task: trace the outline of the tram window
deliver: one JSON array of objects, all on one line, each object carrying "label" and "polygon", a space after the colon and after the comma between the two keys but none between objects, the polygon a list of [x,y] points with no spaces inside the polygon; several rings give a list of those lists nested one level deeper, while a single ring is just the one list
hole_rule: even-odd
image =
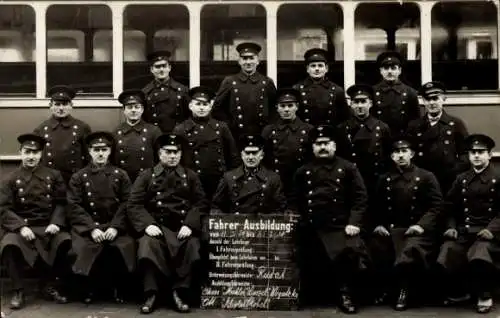
[{"label": "tram window", "polygon": [[328,51],[329,57],[329,69],[328,78],[343,87],[343,43],[335,41],[335,36],[339,29],[343,28],[343,18],[341,6],[334,4],[318,4],[314,3],[306,4],[292,4],[288,3],[279,7],[277,18],[278,54],[277,58],[278,62],[278,86],[283,87],[292,86],[301,80],[307,77],[306,69],[304,65],[304,54],[308,49],[315,48],[322,48]]},{"label": "tram window", "polygon": [[36,69],[32,54],[34,47],[33,34],[35,30],[35,13],[32,7],[25,5],[6,5],[0,4],[0,75],[0,95],[4,96],[23,95],[28,95],[33,96],[36,91]]},{"label": "tram window", "polygon": [[421,82],[421,72],[419,48],[420,36],[420,11],[418,5],[414,3],[362,3],[356,8],[355,17],[356,66],[356,81],[374,84],[381,80],[379,68],[376,64],[376,59],[379,54],[387,50],[397,50],[405,59],[401,80],[411,86],[418,87]]},{"label": "tram window", "polygon": [[444,82],[449,90],[498,90],[497,23],[497,8],[493,2],[481,1],[469,1],[465,2],[439,2],[432,9],[432,28],[443,28],[446,32],[446,40],[439,45],[433,45],[433,79]]},{"label": "tram window", "polygon": [[[48,8],[46,15],[47,31],[47,87],[62,84],[73,86],[80,95],[108,95],[112,93],[112,60],[103,60],[93,55],[99,53],[98,47],[94,49],[94,40],[99,31],[105,30],[110,31],[112,27],[111,11],[108,6],[102,5],[53,5]],[[109,41],[112,47],[112,37]]]},{"label": "tram window", "polygon": [[[146,60],[147,54],[157,50],[166,50],[171,52],[172,69],[170,74],[175,80],[189,86],[189,10],[183,5],[128,5],[124,12],[124,81],[123,85],[125,89],[138,89],[143,87],[152,80],[149,64]],[[125,45],[125,34],[130,34],[131,30],[144,34],[144,40],[128,38],[129,44]],[[133,46],[134,41],[140,45]]]},{"label": "tram window", "polygon": [[239,67],[237,63],[238,55],[236,48],[240,43],[248,41],[258,43],[262,48],[259,57],[261,62],[258,68],[259,72],[266,74],[265,62],[266,58],[266,13],[263,6],[255,4],[234,4],[226,5],[211,4],[203,6],[201,13],[201,76],[200,83],[207,86],[217,89],[225,76],[239,72]]}]

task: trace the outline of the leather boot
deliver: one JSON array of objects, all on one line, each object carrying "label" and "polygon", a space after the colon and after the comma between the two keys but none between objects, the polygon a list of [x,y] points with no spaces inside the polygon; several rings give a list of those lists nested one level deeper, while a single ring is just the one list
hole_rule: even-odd
[{"label": "leather boot", "polygon": [[186,313],[190,311],[190,308],[188,304],[186,303],[181,299],[177,290],[174,290],[173,293],[173,298],[176,311],[180,312],[181,313]]},{"label": "leather boot", "polygon": [[14,310],[16,310],[20,309],[24,307],[25,301],[24,291],[22,290],[16,290],[13,295],[10,301],[10,305],[9,307]]},{"label": "leather boot", "polygon": [[404,288],[401,288],[399,294],[397,301],[396,300],[395,310],[399,311],[403,311],[407,309],[408,307],[408,290]]}]

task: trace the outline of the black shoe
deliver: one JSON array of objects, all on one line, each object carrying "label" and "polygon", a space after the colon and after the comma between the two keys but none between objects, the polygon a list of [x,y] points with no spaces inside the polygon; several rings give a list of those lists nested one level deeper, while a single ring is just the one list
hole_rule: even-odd
[{"label": "black shoe", "polygon": [[407,309],[408,307],[408,291],[405,289],[401,289],[395,306],[395,310],[399,311],[403,311]]},{"label": "black shoe", "polygon": [[447,306],[453,306],[462,304],[469,301],[471,299],[470,294],[465,294],[461,296],[448,296],[443,302],[444,305]]},{"label": "black shoe", "polygon": [[145,301],[142,305],[140,309],[141,314],[149,314],[153,312],[155,308],[156,298],[156,294],[154,293],[152,293]]},{"label": "black shoe", "polygon": [[189,305],[184,302],[179,296],[177,291],[175,289],[173,292],[173,298],[175,306],[176,311],[180,312],[181,313],[186,313],[190,311],[190,309]]},{"label": "black shoe", "polygon": [[339,307],[344,313],[348,314],[352,314],[357,313],[358,309],[357,308],[353,302],[350,295],[346,293],[342,293],[341,296],[341,300],[339,306]]},{"label": "black shoe", "polygon": [[22,290],[19,290],[15,291],[10,301],[10,305],[9,307],[14,310],[16,310],[20,309],[24,306],[25,302],[24,292]]},{"label": "black shoe", "polygon": [[43,298],[47,299],[45,300],[53,301],[60,304],[64,304],[68,303],[68,298],[55,288],[51,286],[48,286],[43,289],[42,294]]}]

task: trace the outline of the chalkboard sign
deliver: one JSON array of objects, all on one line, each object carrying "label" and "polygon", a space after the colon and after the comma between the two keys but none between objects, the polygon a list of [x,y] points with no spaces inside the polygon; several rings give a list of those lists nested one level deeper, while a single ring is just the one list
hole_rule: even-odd
[{"label": "chalkboard sign", "polygon": [[209,271],[208,284],[202,291],[202,308],[211,309],[277,310],[296,310],[298,301],[298,283],[297,272],[293,257],[294,242],[293,240],[295,223],[291,222],[289,216],[279,215],[241,215],[219,214],[208,217],[209,239],[209,259],[212,263]]}]

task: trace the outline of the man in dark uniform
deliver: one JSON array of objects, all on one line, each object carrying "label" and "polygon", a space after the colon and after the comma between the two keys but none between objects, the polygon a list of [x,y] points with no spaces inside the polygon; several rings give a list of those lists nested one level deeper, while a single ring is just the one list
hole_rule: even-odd
[{"label": "man in dark uniform", "polygon": [[132,182],[136,179],[139,173],[154,166],[155,157],[153,148],[155,140],[161,135],[161,131],[157,126],[145,122],[142,118],[145,102],[143,91],[138,90],[123,91],[119,96],[118,100],[124,107],[123,112],[126,120],[114,130],[115,139],[117,140],[115,162],[117,166],[125,170]]},{"label": "man in dark uniform", "polygon": [[50,108],[52,115],[49,119],[41,123],[34,131],[34,133],[46,139],[46,143],[42,160],[42,164],[60,171],[67,185],[72,174],[85,166],[87,161],[84,139],[91,131],[90,126],[84,122],[71,116],[71,111],[73,107],[72,100],[75,96],[75,91],[71,88],[67,86],[55,86],[47,92],[51,99],[50,104]]},{"label": "man in dark uniform", "polygon": [[245,42],[238,45],[236,49],[240,56],[238,62],[242,70],[237,74],[226,77],[221,84],[215,98],[214,105],[214,117],[228,123],[230,128],[233,133],[233,137],[237,140],[243,135],[248,134],[260,134],[265,125],[274,119],[273,107],[275,102],[276,88],[272,79],[258,72],[257,67],[259,63],[259,59],[258,55],[262,48],[256,43]]},{"label": "man in dark uniform", "polygon": [[314,48],[307,51],[304,55],[308,77],[302,81],[292,86],[299,91],[301,96],[301,105],[299,109],[298,116],[307,123],[311,124],[315,126],[322,125],[331,125],[335,127],[350,117],[351,113],[342,87],[327,79],[328,67],[327,53],[324,49]]},{"label": "man in dark uniform", "polygon": [[241,147],[241,157],[244,165],[225,173],[221,179],[219,185],[212,201],[211,213],[259,214],[262,213],[268,214],[279,213],[284,213],[286,206],[286,200],[283,194],[280,178],[278,174],[265,168],[261,164],[264,154],[264,141],[262,137],[258,135],[247,135],[241,137],[239,143]]},{"label": "man in dark uniform", "polygon": [[408,139],[403,136],[398,136],[394,140],[391,158],[394,164],[388,172],[380,177],[375,192],[376,203],[371,215],[371,219],[374,225],[373,235],[370,240],[373,265],[377,279],[377,286],[380,290],[381,302],[386,296],[382,294],[388,291],[387,282],[393,281],[393,275],[399,291],[395,310],[405,310],[408,305],[408,291],[422,280],[432,264],[438,247],[437,244],[440,234],[438,226],[442,205],[442,195],[437,181],[434,175],[428,171],[415,166],[412,162],[414,154]]},{"label": "man in dark uniform", "polygon": [[158,152],[160,163],[153,168],[146,170],[140,174],[133,186],[128,206],[129,215],[134,228],[143,236],[139,239],[138,254],[138,265],[143,276],[145,301],[141,308],[142,313],[150,313],[154,310],[159,290],[159,280],[160,274],[170,279],[175,309],[180,312],[187,312],[191,310],[185,300],[187,290],[190,286],[193,266],[200,258],[199,251],[199,238],[201,226],[200,219],[201,214],[206,213],[208,207],[200,180],[194,171],[180,164],[184,142],[180,136],[172,134],[159,136],[155,148]]},{"label": "man in dark uniform", "polygon": [[280,175],[285,195],[288,196],[292,189],[293,185],[293,176],[298,168],[307,162],[308,158],[306,158],[309,132],[313,129],[312,125],[303,122],[296,114],[299,108],[300,93],[294,89],[283,89],[278,92],[277,111],[280,118],[277,123],[268,125],[263,129],[262,136],[266,140],[264,163],[268,168],[273,170]]},{"label": "man in dark uniform", "polygon": [[399,53],[392,51],[388,51],[380,54],[377,58],[377,63],[383,80],[374,86],[375,95],[374,100],[374,106],[372,109],[372,114],[390,126],[391,132],[394,136],[400,135],[405,133],[410,121],[420,117],[420,111],[417,91],[411,87],[401,82],[399,78],[401,74],[403,58]]},{"label": "man in dark uniform", "polygon": [[151,64],[150,71],[154,77],[153,81],[146,85],[142,90],[146,97],[146,104],[143,116],[144,120],[160,128],[162,132],[167,133],[171,132],[175,125],[188,118],[189,112],[187,107],[188,103],[188,88],[170,77],[170,73],[172,66],[169,60],[171,53],[167,51],[158,51],[148,55],[148,60]]},{"label": "man in dark uniform", "polygon": [[446,206],[449,217],[446,230],[444,234],[446,240],[441,249],[438,261],[445,271],[446,281],[442,282],[447,288],[448,303],[454,303],[468,298],[466,286],[468,282],[478,298],[477,313],[488,313],[493,306],[492,293],[497,286],[498,271],[500,264],[500,247],[499,243],[500,235],[500,175],[491,162],[492,154],[491,150],[495,147],[494,141],[486,135],[476,134],[468,137],[465,142],[468,153],[471,169],[459,175],[453,184],[446,198]]},{"label": "man in dark uniform", "polygon": [[235,141],[229,128],[225,122],[215,120],[211,116],[214,94],[209,88],[199,86],[191,89],[189,93],[191,99],[189,106],[193,117],[180,124],[174,129],[174,133],[178,134],[185,138],[189,144],[189,161],[186,165],[198,174],[203,186],[207,199],[211,199],[224,172],[235,168],[239,165],[240,161]]},{"label": "man in dark uniform", "polygon": [[370,196],[372,196],[374,188],[379,176],[386,171],[389,164],[390,156],[390,147],[391,139],[389,126],[369,113],[373,103],[373,90],[369,85],[359,84],[348,88],[347,93],[351,101],[351,107],[353,111],[353,117],[338,126],[339,133],[344,137],[344,143],[339,144],[338,155],[356,164],[364,180],[364,182]]},{"label": "man in dark uniform", "polygon": [[3,181],[0,190],[0,203],[2,234],[0,245],[0,252],[9,276],[12,281],[14,293],[9,305],[13,309],[21,309],[25,303],[23,277],[23,268],[26,263],[31,267],[39,270],[44,295],[60,303],[66,303],[68,299],[52,286],[57,275],[62,276],[70,273],[67,255],[70,245],[70,235],[64,231],[66,223],[66,186],[59,171],[40,165],[43,148],[46,142],[42,137],[31,134],[18,136],[22,165]]},{"label": "man in dark uniform", "polygon": [[424,100],[426,111],[426,115],[409,123],[408,134],[414,144],[416,155],[414,162],[418,166],[434,173],[440,184],[443,194],[448,191],[457,174],[466,170],[468,165],[466,152],[464,148],[464,141],[468,134],[465,124],[461,119],[447,114],[443,109],[443,105],[446,99],[445,94],[445,88],[443,84],[438,82],[430,82],[423,85],[420,92]]},{"label": "man in dark uniform", "polygon": [[106,132],[96,132],[91,134],[86,138],[86,142],[91,160],[89,165],[75,173],[70,180],[68,192],[69,216],[72,229],[72,245],[76,258],[73,267],[73,272],[79,276],[82,283],[80,290],[83,294],[83,300],[86,304],[93,302],[94,292],[103,287],[101,282],[111,283],[114,290],[114,300],[118,303],[122,303],[124,288],[127,284],[127,274],[134,270],[136,259],[136,248],[134,239],[128,235],[129,230],[127,226],[126,215],[126,206],[130,191],[131,185],[130,179],[125,171],[110,164],[109,160],[113,156],[114,144],[113,134]]},{"label": "man in dark uniform", "polygon": [[[360,236],[365,212],[367,207],[367,193],[361,175],[353,163],[336,156],[336,138],[335,129],[330,126],[319,126],[311,131],[309,139],[312,144],[313,160],[297,170],[294,180],[294,192],[290,197],[290,209],[294,212],[299,212],[301,216],[300,225],[302,238],[299,243],[300,259],[304,262],[300,268],[304,275],[308,274],[307,269],[314,271],[321,265],[317,263],[318,255],[327,253],[329,274],[335,273],[335,283],[340,290],[341,299],[339,306],[342,311],[351,314],[357,312],[357,306],[351,297],[356,277],[366,267],[367,255],[364,243]],[[314,237],[318,237],[321,247],[310,243]]]}]

